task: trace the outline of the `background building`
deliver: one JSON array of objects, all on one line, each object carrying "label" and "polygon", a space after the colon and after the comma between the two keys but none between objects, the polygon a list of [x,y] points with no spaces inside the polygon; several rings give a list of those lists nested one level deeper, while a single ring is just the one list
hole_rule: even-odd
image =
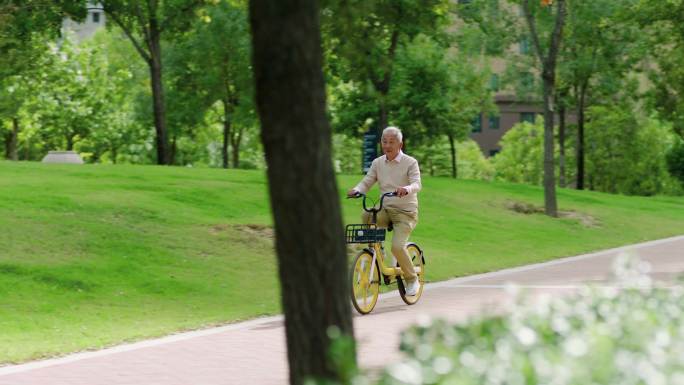
[{"label": "background building", "polygon": [[106,18],[101,3],[87,3],[88,13],[85,19],[81,22],[77,22],[68,18],[63,21],[62,26],[62,34],[71,33],[74,35],[74,39],[79,42],[92,36],[101,28],[105,26],[106,22]]}]

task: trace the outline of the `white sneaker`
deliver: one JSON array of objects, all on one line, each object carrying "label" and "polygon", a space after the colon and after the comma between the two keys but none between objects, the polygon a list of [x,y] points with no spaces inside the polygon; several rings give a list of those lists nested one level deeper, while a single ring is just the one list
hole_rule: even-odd
[{"label": "white sneaker", "polygon": [[419,279],[415,279],[415,280],[411,282],[406,284],[405,291],[405,292],[407,296],[416,296],[420,288],[420,284]]}]

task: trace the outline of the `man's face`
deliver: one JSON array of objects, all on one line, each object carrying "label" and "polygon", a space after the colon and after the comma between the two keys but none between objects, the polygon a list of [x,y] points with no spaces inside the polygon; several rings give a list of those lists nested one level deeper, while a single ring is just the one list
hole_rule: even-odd
[{"label": "man's face", "polygon": [[395,135],[391,134],[387,134],[382,136],[381,143],[383,152],[388,158],[393,159],[399,152],[401,148],[402,144]]}]

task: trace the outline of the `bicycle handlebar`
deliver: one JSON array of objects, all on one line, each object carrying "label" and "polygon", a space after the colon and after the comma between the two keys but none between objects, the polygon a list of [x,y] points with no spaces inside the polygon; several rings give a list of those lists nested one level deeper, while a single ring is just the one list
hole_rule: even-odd
[{"label": "bicycle handlebar", "polygon": [[383,202],[385,197],[391,197],[399,195],[395,192],[391,192],[385,193],[381,195],[380,204],[378,208],[373,207],[370,209],[367,208],[366,203],[367,196],[363,193],[358,192],[353,196],[348,198],[354,198],[354,199],[358,198],[363,197],[363,203],[362,201],[364,211],[371,213],[375,212],[376,213],[382,210]]}]

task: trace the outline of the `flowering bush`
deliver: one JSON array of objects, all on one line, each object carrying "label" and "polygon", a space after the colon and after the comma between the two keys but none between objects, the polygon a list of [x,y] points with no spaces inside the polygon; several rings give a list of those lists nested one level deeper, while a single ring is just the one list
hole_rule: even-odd
[{"label": "flowering bush", "polygon": [[388,367],[378,380],[357,375],[351,382],[356,385],[374,383],[383,384],[526,385],[534,384],[565,385],[611,384],[620,385],[669,385],[684,384],[684,289],[681,282],[667,286],[655,284],[646,274],[649,265],[635,259],[622,257],[616,260],[615,282],[608,286],[587,287],[574,294],[563,297],[535,298],[518,296],[511,310],[504,315],[474,320],[466,324],[454,325],[441,321],[427,321],[404,332],[400,348],[407,353],[408,359]]}]

